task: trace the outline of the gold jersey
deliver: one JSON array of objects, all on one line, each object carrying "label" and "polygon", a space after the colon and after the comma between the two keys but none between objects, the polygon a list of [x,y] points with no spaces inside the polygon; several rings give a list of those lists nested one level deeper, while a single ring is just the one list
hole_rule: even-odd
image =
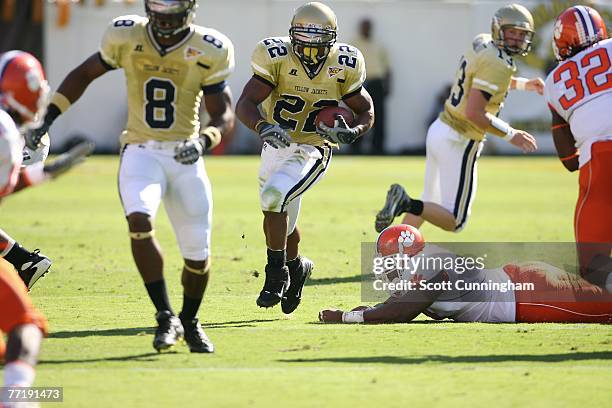
[{"label": "gold jersey", "polygon": [[481,34],[475,37],[471,47],[461,59],[456,75],[456,79],[449,96],[445,103],[443,112],[439,115],[442,121],[467,138],[475,140],[482,140],[485,136],[484,131],[467,119],[465,113],[468,98],[472,89],[477,89],[485,92],[491,96],[484,110],[497,117],[502,107],[513,75],[517,68],[512,58],[504,51],[495,46],[489,34]]},{"label": "gold jersey", "polygon": [[140,143],[148,140],[165,141],[174,141],[197,137],[199,130],[199,112],[203,93],[215,93],[223,89],[226,79],[234,69],[234,54],[232,42],[225,36],[216,30],[191,24],[189,34],[181,41],[172,47],[164,48],[157,43],[146,18],[134,15],[115,18],[107,29],[102,40],[100,51],[103,62],[110,68],[123,68],[126,77],[128,100],[128,119],[126,128],[121,137],[121,143]]},{"label": "gold jersey", "polygon": [[276,123],[287,129],[294,142],[318,146],[326,143],[316,132],[315,117],[323,107],[337,106],[340,101],[360,92],[366,76],[365,63],[361,52],[355,47],[341,43],[334,44],[319,71],[314,77],[310,78],[297,55],[293,51],[289,37],[265,38],[256,47],[252,57],[252,68],[254,75],[274,88],[268,98],[263,102],[262,107],[266,120],[271,123]]}]

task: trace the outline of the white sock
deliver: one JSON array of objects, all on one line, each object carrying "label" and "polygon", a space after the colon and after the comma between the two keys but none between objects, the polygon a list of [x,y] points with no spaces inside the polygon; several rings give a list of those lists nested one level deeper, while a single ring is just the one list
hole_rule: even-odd
[{"label": "white sock", "polygon": [[33,367],[26,363],[21,361],[13,361],[13,362],[6,364],[4,368],[4,387],[31,387],[35,378],[35,371]]}]

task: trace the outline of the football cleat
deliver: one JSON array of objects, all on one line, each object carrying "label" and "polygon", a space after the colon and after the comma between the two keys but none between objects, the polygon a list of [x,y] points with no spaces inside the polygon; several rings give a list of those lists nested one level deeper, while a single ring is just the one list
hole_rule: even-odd
[{"label": "football cleat", "polygon": [[44,168],[44,172],[53,178],[56,178],[69,170],[76,165],[84,161],[86,157],[94,151],[95,145],[92,141],[83,141],[58,156],[50,163],[45,164]]},{"label": "football cleat", "polygon": [[192,353],[214,353],[214,346],[203,330],[198,318],[195,318],[191,320],[180,319],[184,329],[184,339]]},{"label": "football cleat", "polygon": [[377,232],[381,232],[392,223],[395,217],[398,216],[407,211],[410,206],[411,199],[410,198],[402,186],[398,184],[392,184],[387,194],[384,207],[377,213],[375,224],[375,228]]},{"label": "football cleat", "polygon": [[18,274],[29,290],[30,290],[37,281],[48,272],[52,264],[51,260],[44,255],[37,249],[30,254],[30,258],[18,268]]},{"label": "football cleat", "polygon": [[155,317],[158,324],[153,342],[153,347],[159,352],[166,350],[174,346],[179,339],[183,337],[184,333],[184,330],[182,325],[180,319],[167,310],[158,311]]},{"label": "football cleat", "polygon": [[258,306],[268,308],[274,306],[280,302],[290,285],[290,279],[288,267],[284,266],[281,268],[273,268],[268,265],[267,264],[265,270],[266,276],[264,286],[259,295],[256,302]]},{"label": "football cleat", "polygon": [[281,306],[283,313],[290,314],[297,309],[301,300],[302,291],[306,281],[310,276],[314,267],[314,263],[308,258],[301,257],[299,266],[294,272],[290,271],[290,281],[291,283],[289,287],[281,301]]}]

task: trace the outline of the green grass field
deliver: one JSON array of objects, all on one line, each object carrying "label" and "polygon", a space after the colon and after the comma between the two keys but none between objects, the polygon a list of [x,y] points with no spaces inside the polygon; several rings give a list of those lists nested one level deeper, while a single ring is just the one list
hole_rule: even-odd
[{"label": "green grass field", "polygon": [[[260,310],[254,303],[263,282],[262,276],[265,251],[257,193],[258,157],[209,158],[207,166],[214,189],[213,273],[201,314],[205,329],[217,347],[215,355],[194,355],[182,344],[171,353],[157,354],[151,345],[155,314],[132,260],[127,232],[116,188],[117,157],[95,157],[58,181],[7,198],[0,209],[0,226],[28,248],[40,247],[54,262],[53,271],[31,291],[35,303],[48,317],[52,334],[44,341],[36,386],[64,386],[64,403],[57,406],[86,407],[272,406],[277,407],[346,406],[547,406],[609,406],[612,396],[612,325],[459,324],[418,321],[412,324],[371,326],[320,325],[317,321],[318,310],[328,307],[349,307],[360,303],[359,266],[361,241],[374,241],[373,219],[391,182],[400,181],[414,194],[421,194],[424,158],[335,158],[327,177],[304,197],[300,222],[303,238],[301,252],[316,261],[315,273],[305,289],[303,303],[292,316],[284,316],[279,308]],[[572,220],[577,188],[577,175],[567,173],[554,158],[484,158],[479,161],[479,186],[472,217],[465,231],[456,236],[425,225],[422,232],[429,241],[573,241]],[[160,211],[156,229],[165,254],[166,276],[175,310],[180,310],[180,257],[166,215]]]}]

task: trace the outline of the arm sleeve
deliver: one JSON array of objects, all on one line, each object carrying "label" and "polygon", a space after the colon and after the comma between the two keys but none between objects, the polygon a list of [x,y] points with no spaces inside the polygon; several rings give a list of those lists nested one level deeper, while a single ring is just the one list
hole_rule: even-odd
[{"label": "arm sleeve", "polygon": [[122,47],[125,35],[121,32],[130,28],[123,26],[116,27],[116,23],[122,19],[121,17],[114,20],[110,23],[105,32],[102,39],[99,50],[101,60],[105,66],[115,69],[121,67]]},{"label": "arm sleeve", "polygon": [[499,94],[499,93],[503,94],[507,92],[512,76],[510,71],[504,66],[494,59],[498,57],[494,57],[490,54],[486,54],[480,58],[477,64],[477,68],[473,76],[472,87],[480,90],[492,95]]},{"label": "arm sleeve", "polygon": [[266,47],[263,41],[258,43],[252,55],[251,64],[251,68],[254,75],[268,83],[274,87],[278,85],[278,76],[276,66],[270,57]]},{"label": "arm sleeve", "polygon": [[359,92],[361,89],[366,78],[366,72],[365,61],[363,55],[357,48],[353,47],[356,63],[354,68],[346,66],[345,82],[340,85],[341,93],[343,100]]},{"label": "arm sleeve", "polygon": [[234,47],[231,41],[227,37],[223,36],[221,40],[223,45],[218,54],[214,64],[207,71],[202,79],[201,86],[205,89],[211,89],[216,85],[223,83],[230,75],[234,70],[235,66]]}]

